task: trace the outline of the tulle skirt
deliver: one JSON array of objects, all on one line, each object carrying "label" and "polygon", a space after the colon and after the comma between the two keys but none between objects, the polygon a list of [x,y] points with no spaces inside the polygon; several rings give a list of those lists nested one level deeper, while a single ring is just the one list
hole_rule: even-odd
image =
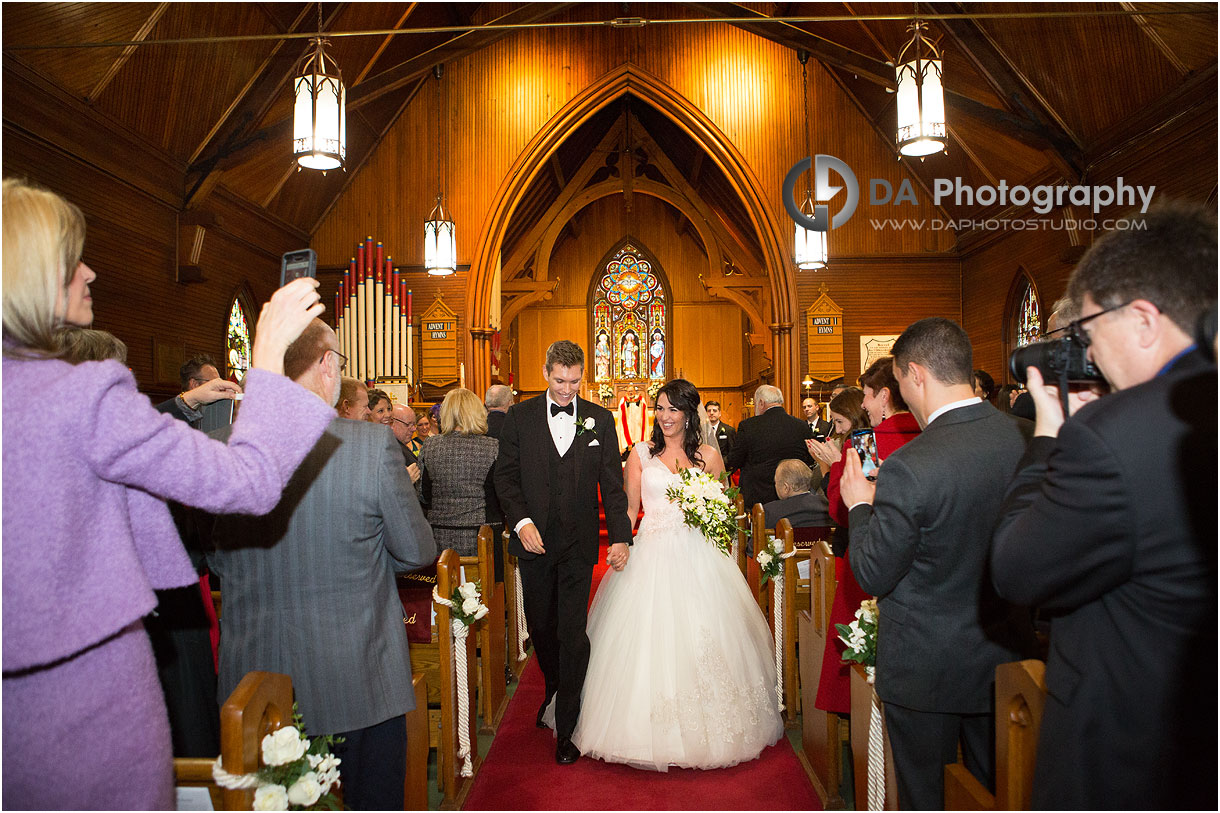
[{"label": "tulle skirt", "polygon": [[725,767],[753,759],[782,736],[783,726],[777,707],[773,644],[767,623],[736,565],[696,531],[672,522],[650,528],[646,518],[623,571],[607,573],[594,600],[587,626],[591,650],[580,715],[572,740],[584,755],[662,772],[670,766],[697,768]]}]

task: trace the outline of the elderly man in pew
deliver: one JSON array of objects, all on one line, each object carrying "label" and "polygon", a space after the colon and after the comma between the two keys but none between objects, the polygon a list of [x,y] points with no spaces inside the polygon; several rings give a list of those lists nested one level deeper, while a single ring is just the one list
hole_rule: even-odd
[{"label": "elderly man in pew", "polygon": [[829,516],[827,499],[820,489],[813,490],[814,476],[812,469],[801,460],[784,459],[778,465],[773,479],[778,499],[764,504],[765,527],[771,529],[782,519],[788,519],[794,528],[830,526],[834,524]]},{"label": "elderly man in pew", "polygon": [[858,455],[846,454],[841,494],[850,510],[850,563],[860,587],[878,597],[879,615],[875,689],[883,702],[901,809],[942,809],[944,802],[944,765],[955,762],[960,741],[967,769],[989,790],[994,790],[993,682],[996,665],[1032,655],[1035,645],[1029,611],[1006,604],[996,596],[986,570],[991,535],[1011,473],[1023,453],[1031,425],[1003,414],[973,395],[972,346],[964,330],[950,319],[928,318],[910,325],[893,345],[893,370],[903,398],[924,431],[884,460],[875,484],[865,478]]},{"label": "elderly man in pew", "polygon": [[1047,697],[1040,732],[1033,788],[1034,808],[1083,809],[1131,808],[1216,809],[1217,539],[1216,534],[1217,374],[1214,363],[1194,338],[1196,326],[1217,298],[1217,234],[1214,214],[1192,206],[1171,203],[1131,219],[1129,228],[1104,234],[1091,248],[1069,279],[1068,294],[1080,309],[1067,340],[1081,343],[1114,392],[1099,398],[1082,385],[1071,385],[1066,417],[1057,384],[1038,364],[1023,369],[1036,410],[1035,435],[1010,486],[993,543],[993,579],[1000,594],[1053,612],[1046,672]]},{"label": "elderly man in pew", "polygon": [[[345,805],[351,809],[402,809],[406,752],[405,714],[415,706],[408,641],[394,574],[429,565],[437,556],[433,535],[417,501],[398,442],[385,425],[335,418],[290,481],[278,506],[267,517],[219,516],[213,524],[209,563],[221,575],[223,586],[219,696],[227,698],[247,671],[260,670],[289,674],[309,735],[338,734],[346,739],[334,749],[341,761]],[[337,401],[342,367],[335,332],[317,319],[285,353],[284,373],[333,406]]]}]

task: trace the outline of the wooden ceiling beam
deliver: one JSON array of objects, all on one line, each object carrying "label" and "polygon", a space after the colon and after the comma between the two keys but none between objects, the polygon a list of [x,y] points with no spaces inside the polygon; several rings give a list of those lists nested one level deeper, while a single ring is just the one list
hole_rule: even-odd
[{"label": "wooden ceiling beam", "polygon": [[[349,85],[353,86],[360,84],[368,74],[391,42],[394,35],[386,35],[372,56],[361,71]],[[392,28],[401,29],[406,21],[418,6],[417,2],[408,3],[406,8]]]},{"label": "wooden ceiling beam", "polygon": [[[475,28],[455,35],[444,42],[416,55],[394,67],[366,79],[358,85],[348,89],[348,110],[354,109],[370,102],[380,96],[393,91],[411,82],[420,75],[426,75],[434,65],[460,58],[483,48],[511,34],[513,29],[498,29],[485,32]],[[493,20],[489,21],[488,25],[521,24],[538,22],[569,8],[573,3],[530,3],[521,5]]]},{"label": "wooden ceiling beam", "polygon": [[[1034,85],[1017,67],[979,23],[971,19],[941,19],[936,22],[950,39],[953,48],[963,54],[1010,108],[1027,120],[1031,131],[1041,134],[1051,146],[1049,154],[1066,176],[1078,178],[1083,169],[1082,142],[1071,130],[1064,119]],[[964,6],[958,2],[931,5],[934,11],[948,14],[964,12]]]},{"label": "wooden ceiling beam", "polygon": [[1160,34],[1151,24],[1145,15],[1137,13],[1135,3],[1125,2],[1120,2],[1120,6],[1128,11],[1133,12],[1131,19],[1149,39],[1179,74],[1186,76],[1190,73],[1189,69],[1169,46]]},{"label": "wooden ceiling beam", "polygon": [[[125,46],[95,86],[85,97],[86,102],[93,103],[114,78],[125,64],[135,52],[138,46],[134,45]],[[133,41],[144,41],[149,35],[160,20],[169,6],[169,2],[161,2],[155,7],[133,37]]]}]

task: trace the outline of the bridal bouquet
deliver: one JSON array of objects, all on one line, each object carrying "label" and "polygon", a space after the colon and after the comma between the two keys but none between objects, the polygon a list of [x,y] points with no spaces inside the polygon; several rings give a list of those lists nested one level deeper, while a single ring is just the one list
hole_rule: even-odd
[{"label": "bridal bouquet", "polygon": [[737,493],[737,488],[722,489],[720,482],[714,477],[698,469],[690,468],[679,471],[680,482],[666,490],[666,497],[681,509],[686,525],[699,531],[725,554],[730,556],[733,537],[738,533],[736,510],[733,501]]},{"label": "bridal bouquet", "polygon": [[877,633],[879,616],[876,599],[865,599],[855,614],[856,620],[847,625],[835,624],[840,640],[848,647],[841,658],[845,662],[857,662],[867,667],[875,667],[876,659]]},{"label": "bridal bouquet", "polygon": [[330,747],[343,739],[328,734],[311,740],[302,735],[303,719],[293,704],[293,725],[282,727],[266,735],[261,741],[262,767],[252,774],[234,776],[224,771],[218,759],[213,766],[213,775],[219,785],[232,788],[255,788],[253,810],[341,810],[342,806],[331,790],[340,783],[339,760],[331,754]]}]

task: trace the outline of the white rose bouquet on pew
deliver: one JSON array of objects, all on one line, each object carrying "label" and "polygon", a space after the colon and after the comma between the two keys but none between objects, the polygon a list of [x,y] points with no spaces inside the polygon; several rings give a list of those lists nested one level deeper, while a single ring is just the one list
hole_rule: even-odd
[{"label": "white rose bouquet on pew", "polygon": [[878,623],[879,617],[876,599],[865,599],[855,614],[856,620],[847,625],[835,624],[840,640],[848,647],[841,658],[845,662],[856,662],[868,667],[875,667]]},{"label": "white rose bouquet on pew", "polygon": [[760,569],[760,585],[765,585],[779,574],[783,566],[783,541],[768,533],[766,544],[755,555],[755,559]]},{"label": "white rose bouquet on pew", "polygon": [[699,531],[725,554],[730,556],[732,540],[739,530],[733,501],[739,490],[734,487],[723,489],[719,480],[700,470],[690,468],[680,470],[680,483],[669,487],[666,492],[667,498],[681,509],[686,525]]},{"label": "white rose bouquet on pew", "polygon": [[459,621],[468,627],[488,614],[489,609],[481,600],[481,582],[464,582],[455,587],[450,598],[452,603],[451,609],[454,619]]},{"label": "white rose bouquet on pew", "polygon": [[341,810],[342,806],[331,790],[340,783],[339,760],[331,752],[330,747],[344,738],[327,735],[310,739],[303,735],[303,719],[293,704],[293,725],[282,727],[264,736],[261,743],[262,767],[252,774],[234,776],[224,771],[218,759],[213,766],[213,775],[219,786],[230,788],[255,788],[253,810]]}]

